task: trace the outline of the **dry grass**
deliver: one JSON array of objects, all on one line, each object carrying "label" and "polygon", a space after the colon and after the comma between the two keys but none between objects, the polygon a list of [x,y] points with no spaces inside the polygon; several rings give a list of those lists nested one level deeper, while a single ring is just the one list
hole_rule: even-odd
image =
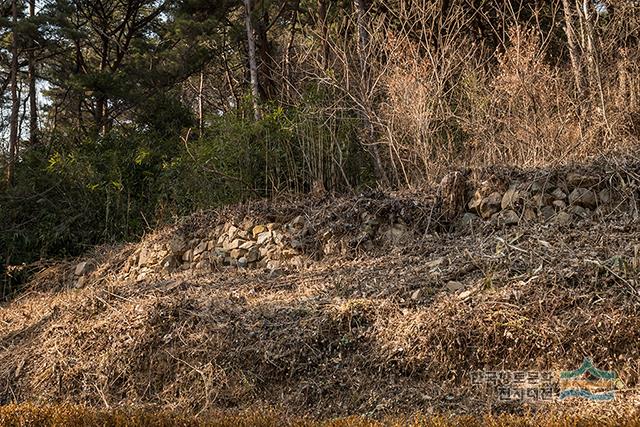
[{"label": "dry grass", "polygon": [[[53,271],[38,278],[56,284],[51,290],[34,285],[28,293],[0,307],[0,403],[81,404],[96,408],[150,407],[167,411],[202,415],[223,410],[256,412],[269,407],[289,418],[305,414],[319,419],[361,414],[378,418],[399,417],[416,411],[426,415],[524,413],[576,416],[605,415],[614,419],[634,413],[640,404],[638,389],[640,374],[640,295],[637,288],[640,272],[637,243],[640,238],[635,193],[638,182],[638,165],[601,165],[598,174],[610,186],[617,200],[592,219],[567,225],[531,223],[509,228],[489,222],[447,233],[437,224],[438,209],[430,192],[382,194],[340,199],[324,198],[253,204],[191,216],[177,226],[189,237],[205,232],[222,219],[252,215],[259,218],[290,218],[303,213],[311,222],[317,237],[330,227],[343,233],[348,242],[357,234],[364,218],[377,215],[384,224],[403,220],[412,231],[411,237],[396,245],[377,240],[370,251],[354,245],[345,255],[324,258],[299,271],[232,270],[210,273],[183,273],[134,281],[117,274],[131,248],[101,252],[104,258],[94,277],[79,289],[63,284]],[[472,370],[565,370],[573,368],[589,355],[600,368],[618,371],[627,388],[619,393],[621,399],[594,407],[583,402],[501,403],[491,392],[471,386],[469,375]],[[562,172],[537,172],[530,177],[552,182]],[[467,294],[447,290],[449,280],[462,283]],[[158,231],[146,244],[164,237]],[[314,241],[308,243],[313,256]]]},{"label": "dry grass", "polygon": [[0,406],[0,424],[7,427],[49,427],[78,426],[129,427],[145,426],[158,427],[261,427],[280,426],[303,427],[442,427],[449,426],[472,427],[479,426],[502,427],[532,426],[549,427],[569,427],[612,426],[631,427],[640,425],[640,420],[634,417],[628,418],[564,417],[516,416],[509,415],[476,417],[468,416],[431,416],[417,415],[405,418],[387,419],[378,421],[362,417],[352,417],[327,421],[316,421],[305,419],[284,417],[272,411],[237,415],[218,413],[199,417],[187,416],[166,412],[155,412],[147,410],[97,410],[85,407],[69,405],[49,406],[37,406],[25,404]]},{"label": "dry grass", "polygon": [[[638,3],[631,1],[608,2],[611,12],[607,17],[595,15],[595,3],[555,0],[540,2],[480,2],[473,0],[455,0],[440,2],[396,0],[390,2],[366,1],[371,7],[359,21],[353,1],[341,8],[323,0],[317,4],[329,7],[329,27],[303,24],[281,31],[276,24],[268,36],[275,46],[273,62],[283,65],[270,70],[288,121],[282,125],[294,135],[291,141],[266,138],[267,146],[283,153],[283,162],[268,166],[266,188],[302,191],[301,176],[306,184],[322,181],[328,190],[343,190],[359,180],[352,173],[358,168],[377,164],[377,185],[404,188],[435,181],[451,168],[495,164],[525,167],[540,167],[589,160],[604,153],[628,153],[637,150],[640,135],[640,63]],[[213,111],[229,111],[229,99],[238,97],[244,77],[235,74],[239,86],[227,90],[226,73],[221,64],[213,65],[205,80]],[[576,71],[570,57],[565,27],[568,19],[575,28]],[[241,54],[228,58],[231,68],[242,74],[246,60]],[[315,22],[315,7],[308,7],[292,20]],[[199,76],[194,76],[185,98],[198,99]],[[580,9],[590,8],[589,20]],[[367,153],[354,152],[354,144]],[[564,1],[569,9],[565,17]],[[359,35],[367,34],[365,43]]]},{"label": "dry grass", "polygon": [[[637,149],[640,134],[637,61],[640,51],[635,40],[640,31],[637,7],[617,7],[611,16],[594,20],[588,29],[583,16],[573,9],[568,13],[580,23],[578,47],[581,53],[577,63],[584,88],[577,90],[562,28],[563,16],[562,2],[524,2],[515,10],[512,3],[482,3],[460,0],[448,2],[450,8],[442,12],[438,3],[400,1],[391,3],[387,16],[375,8],[369,15],[369,42],[364,52],[353,48],[358,40],[344,41],[342,31],[329,38],[332,62],[328,70],[319,59],[317,69],[309,71],[313,79],[334,93],[330,105],[315,114],[335,118],[337,110],[352,107],[372,126],[369,138],[362,141],[384,165],[391,183],[400,187],[415,185],[441,176],[454,165],[458,167],[494,164],[528,167],[540,167],[589,160],[604,153],[628,153]],[[478,35],[468,29],[484,27],[489,34]],[[357,35],[355,19],[346,26]]]}]

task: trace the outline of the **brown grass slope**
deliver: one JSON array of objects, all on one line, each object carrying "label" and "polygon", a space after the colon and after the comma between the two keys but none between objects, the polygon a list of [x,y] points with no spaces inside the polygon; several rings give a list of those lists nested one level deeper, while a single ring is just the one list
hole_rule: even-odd
[{"label": "brown grass slope", "polygon": [[[354,415],[383,416],[453,412],[470,414],[526,411],[625,415],[636,414],[639,406],[638,379],[640,372],[640,295],[638,288],[640,222],[632,208],[637,200],[636,188],[627,186],[615,208],[594,217],[565,224],[530,222],[508,227],[489,221],[466,227],[438,224],[436,192],[318,199],[284,203],[259,203],[191,217],[178,226],[182,231],[206,228],[222,218],[252,214],[262,219],[306,214],[321,229],[323,223],[344,228],[347,238],[358,218],[353,209],[387,210],[394,215],[419,207],[408,224],[418,230],[411,240],[319,259],[300,269],[254,270],[229,268],[205,273],[184,272],[138,280],[124,279],[119,272],[134,246],[105,250],[93,279],[80,288],[65,284],[64,276],[75,264],[62,264],[36,278],[29,291],[0,306],[0,403],[76,403],[98,408],[145,407],[196,414],[275,408],[280,414],[323,418]],[[588,355],[599,368],[617,371],[625,384],[616,401],[595,406],[584,403],[499,402],[493,394],[471,387],[469,372],[480,369],[564,370],[575,369]],[[158,240],[173,227],[148,238]],[[456,291],[451,281],[463,285]]]}]

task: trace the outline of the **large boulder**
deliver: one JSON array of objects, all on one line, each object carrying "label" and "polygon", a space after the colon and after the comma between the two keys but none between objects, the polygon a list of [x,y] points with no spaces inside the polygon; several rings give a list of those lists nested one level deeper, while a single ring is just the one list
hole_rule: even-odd
[{"label": "large boulder", "polygon": [[84,276],[89,274],[95,270],[96,266],[95,262],[92,260],[88,260],[82,262],[77,265],[74,272],[76,276]]},{"label": "large boulder", "polygon": [[519,215],[513,210],[511,209],[505,209],[498,214],[498,219],[500,224],[505,225],[515,225],[519,223],[520,219]]},{"label": "large boulder", "polygon": [[172,237],[167,246],[168,250],[175,256],[181,256],[187,248],[187,244],[184,238],[180,235],[176,235]]},{"label": "large boulder", "polygon": [[518,203],[522,198],[519,190],[514,186],[513,186],[507,190],[503,196],[501,202],[501,207],[503,210],[516,207]]},{"label": "large boulder", "polygon": [[597,197],[594,191],[582,187],[578,187],[571,192],[569,196],[569,202],[570,204],[592,209],[596,207],[597,203]]},{"label": "large boulder", "polygon": [[500,211],[503,196],[498,192],[494,192],[482,200],[478,209],[480,215],[485,219],[489,219],[491,216]]},{"label": "large boulder", "polygon": [[567,187],[571,190],[581,187],[585,187],[589,188],[598,185],[600,179],[595,176],[585,175],[574,172],[567,173],[566,179]]}]

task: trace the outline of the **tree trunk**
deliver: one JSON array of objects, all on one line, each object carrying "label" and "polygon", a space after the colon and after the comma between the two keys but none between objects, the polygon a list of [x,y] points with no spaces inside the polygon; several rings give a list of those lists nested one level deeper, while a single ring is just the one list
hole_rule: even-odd
[{"label": "tree trunk", "polygon": [[440,0],[440,4],[438,10],[437,24],[437,28],[435,40],[436,51],[439,55],[444,53],[444,40],[446,28],[446,22],[451,4],[451,0]]},{"label": "tree trunk", "polygon": [[199,81],[198,94],[198,119],[199,137],[202,138],[203,136],[203,126],[204,122],[203,115],[203,99],[204,77],[204,68],[200,73]]},{"label": "tree trunk", "polygon": [[227,34],[225,29],[223,34],[222,59],[225,71],[225,76],[227,84],[229,88],[230,93],[233,98],[234,105],[232,106],[235,108],[236,112],[239,111],[240,103],[239,99],[235,91],[234,84],[234,80],[232,77],[231,71],[229,66],[228,57],[226,51],[226,40]]},{"label": "tree trunk", "polygon": [[[100,91],[97,95],[95,110],[96,134],[102,136],[106,135],[108,115],[107,109],[108,105],[108,97],[102,92],[104,88],[99,88]],[[103,34],[101,36],[101,50],[100,57],[101,55],[100,72],[105,73],[109,64],[109,38]]]},{"label": "tree trunk", "polygon": [[584,17],[586,32],[586,55],[589,95],[598,95],[600,106],[600,113],[606,126],[606,130],[610,136],[612,131],[609,123],[602,80],[600,70],[597,48],[597,34],[594,25],[593,19],[595,12],[592,1],[587,0],[583,0],[583,6],[582,13]]},{"label": "tree trunk", "polygon": [[[28,56],[28,68],[29,90],[30,111],[29,132],[30,144],[33,146],[37,144],[38,140],[38,119],[37,102],[36,79],[36,67],[34,51],[35,47],[34,43],[30,41]],[[32,19],[35,15],[35,0],[30,0],[29,5],[29,15]]]},{"label": "tree trunk", "polygon": [[260,99],[260,87],[258,77],[258,73],[256,57],[256,53],[255,36],[252,21],[252,0],[244,0],[245,10],[245,21],[247,34],[248,48],[248,55],[251,84],[252,97],[254,112],[254,117],[256,121],[260,120],[262,116],[259,103]]},{"label": "tree trunk", "polygon": [[327,7],[326,0],[317,0],[318,14],[318,31],[320,35],[321,39],[322,47],[322,61],[323,69],[328,69],[329,53],[328,28],[327,25]]},{"label": "tree trunk", "polygon": [[586,37],[586,44],[585,48],[586,52],[586,58],[588,81],[590,92],[594,92],[595,81],[597,73],[596,70],[596,65],[594,41],[594,32],[592,18],[592,14],[589,0],[583,0],[582,13],[584,21]]},{"label": "tree trunk", "polygon": [[370,92],[371,79],[368,61],[369,51],[369,34],[367,14],[368,10],[368,5],[366,0],[355,0],[357,16],[358,36],[359,34],[358,46],[359,56],[361,67],[361,89],[362,104],[365,108],[361,112],[364,127],[363,144],[365,150],[369,152],[374,163],[374,171],[378,183],[386,185],[390,182],[384,169],[378,147],[375,140],[376,138],[374,126],[370,118]]},{"label": "tree trunk", "polygon": [[12,0],[12,37],[11,52],[12,58],[11,62],[10,79],[11,100],[12,104],[10,120],[9,160],[7,164],[6,175],[7,186],[12,186],[14,179],[14,170],[18,155],[18,138],[19,102],[17,88],[18,60],[18,43],[16,34],[17,20],[17,0]]},{"label": "tree trunk", "polygon": [[255,23],[254,29],[257,63],[258,75],[261,100],[269,100],[277,98],[273,75],[274,66],[270,43],[268,38],[269,22],[270,20],[268,10],[263,1],[259,3],[261,12],[261,17]]},{"label": "tree trunk", "polygon": [[[366,0],[355,0],[356,9],[357,13],[357,22],[359,38],[359,49],[360,57],[361,61],[366,61],[367,50],[369,43],[369,35],[367,22],[366,15],[368,7]],[[365,65],[363,62],[363,68]]]},{"label": "tree trunk", "polygon": [[291,88],[294,87],[294,76],[292,64],[292,60],[295,50],[295,44],[296,28],[298,21],[298,11],[300,0],[294,0],[294,9],[292,13],[290,38],[287,45],[285,57],[285,66],[284,73],[285,79],[284,86],[287,99],[291,99]]},{"label": "tree trunk", "polygon": [[583,96],[582,74],[580,57],[576,43],[576,38],[571,10],[569,3],[569,0],[562,0],[566,34],[573,74],[577,92],[579,96]]}]

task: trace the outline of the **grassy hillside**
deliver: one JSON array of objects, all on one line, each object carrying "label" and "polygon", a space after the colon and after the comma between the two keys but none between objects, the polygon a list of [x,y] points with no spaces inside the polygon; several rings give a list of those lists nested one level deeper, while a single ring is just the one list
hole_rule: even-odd
[{"label": "grassy hillside", "polygon": [[[132,245],[100,248],[87,259],[56,264],[35,275],[29,285],[0,307],[0,402],[90,405],[94,408],[150,406],[158,409],[195,414],[217,410],[249,412],[273,407],[286,416],[308,415],[318,419],[350,416],[397,417],[416,412],[430,414],[569,413],[632,414],[638,404],[640,307],[637,193],[637,165],[631,162],[612,170],[611,163],[546,171],[471,171],[459,173],[459,188],[445,180],[441,186],[415,192],[371,193],[337,199],[328,194],[247,204],[195,214]],[[615,372],[621,381],[615,385],[616,400],[598,405],[583,400],[558,401],[559,372],[577,369],[587,356],[598,368]],[[497,386],[473,381],[477,371],[547,371],[553,399],[503,399]],[[460,189],[462,203],[456,216],[448,214]]]}]

